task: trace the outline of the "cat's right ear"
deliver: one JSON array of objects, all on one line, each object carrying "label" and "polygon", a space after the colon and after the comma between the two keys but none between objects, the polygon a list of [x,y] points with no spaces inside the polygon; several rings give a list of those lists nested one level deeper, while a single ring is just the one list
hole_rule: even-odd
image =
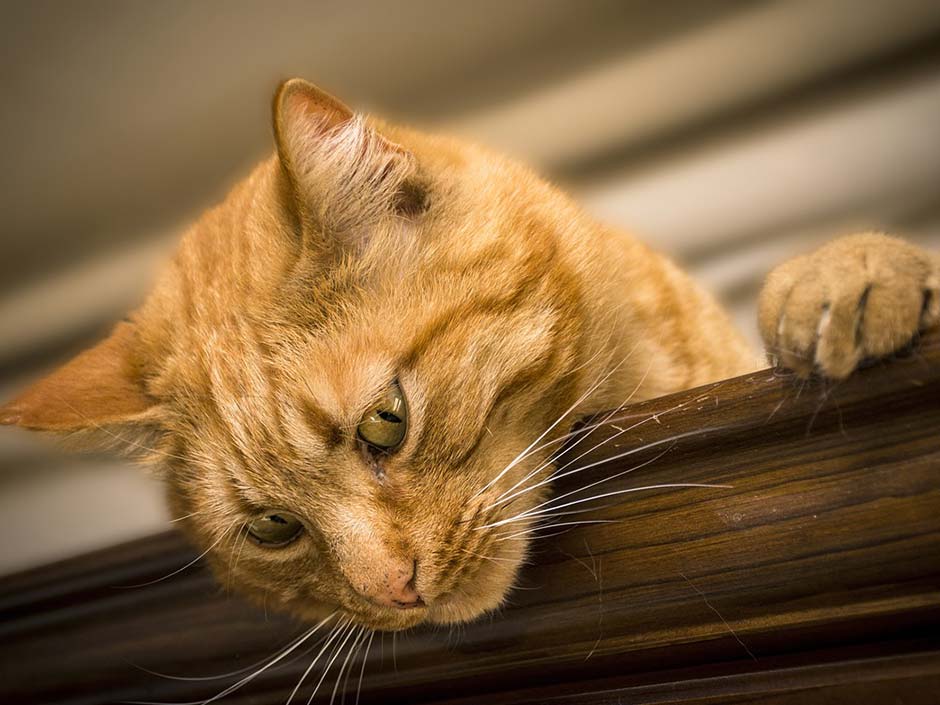
[{"label": "cat's right ear", "polygon": [[279,159],[288,178],[294,205],[301,220],[347,244],[361,246],[367,238],[370,224],[392,215],[401,207],[403,194],[409,192],[415,171],[414,158],[406,149],[386,138],[339,100],[301,79],[292,79],[280,84],[273,101],[273,123]]},{"label": "cat's right ear", "polygon": [[121,429],[156,425],[158,406],[144,391],[140,371],[135,363],[136,337],[134,327],[131,323],[120,323],[108,338],[77,356],[58,369],[35,383],[10,402],[0,407],[0,424],[20,426],[27,429],[65,433],[100,431],[107,436],[107,441],[122,439]]}]

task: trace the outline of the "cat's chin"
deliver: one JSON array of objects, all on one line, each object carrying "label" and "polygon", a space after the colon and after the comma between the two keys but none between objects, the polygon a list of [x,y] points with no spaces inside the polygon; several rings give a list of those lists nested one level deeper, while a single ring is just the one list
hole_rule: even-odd
[{"label": "cat's chin", "polygon": [[466,583],[453,592],[442,595],[433,601],[428,607],[425,622],[437,624],[453,624],[470,622],[501,607],[509,593],[519,564],[510,567],[503,563],[497,567],[488,565],[476,575],[474,581]]},{"label": "cat's chin", "polygon": [[315,624],[326,619],[334,619],[334,624],[344,621],[349,621],[372,630],[381,631],[399,631],[413,628],[431,620],[428,619],[429,608],[418,608],[406,610],[399,610],[379,608],[372,610],[364,610],[358,607],[354,609],[344,606],[330,608],[323,604],[317,604],[308,608],[293,606],[289,610],[298,618],[310,624]]},{"label": "cat's chin", "polygon": [[503,600],[495,600],[485,605],[478,602],[464,599],[452,599],[445,597],[428,607],[404,610],[383,610],[369,613],[344,611],[349,619],[372,630],[383,631],[400,631],[414,628],[426,624],[452,624],[470,622],[499,607]]},{"label": "cat's chin", "polygon": [[[382,631],[401,631],[417,627],[423,624],[454,624],[472,621],[487,613],[499,608],[503,601],[503,595],[488,595],[487,599],[471,598],[465,595],[448,594],[436,600],[426,607],[402,610],[379,608],[367,612],[342,609],[351,620],[370,629]],[[306,618],[310,620],[311,615]]]},{"label": "cat's chin", "polygon": [[465,600],[450,600],[446,598],[430,607],[426,616],[426,622],[435,624],[446,625],[464,623],[472,621],[487,613],[499,608],[503,602],[502,598],[487,604],[482,604]]}]

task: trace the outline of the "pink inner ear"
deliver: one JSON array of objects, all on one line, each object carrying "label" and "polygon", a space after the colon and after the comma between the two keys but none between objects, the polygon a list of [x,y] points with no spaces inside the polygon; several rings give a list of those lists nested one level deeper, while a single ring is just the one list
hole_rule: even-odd
[{"label": "pink inner ear", "polygon": [[[292,137],[299,137],[305,141],[312,136],[322,136],[350,122],[355,118],[355,114],[348,106],[329,94],[302,80],[294,79],[284,84],[277,99],[277,119],[279,129],[283,129]],[[372,133],[372,138],[384,150],[407,158],[409,154],[405,148],[376,133]]]},{"label": "pink inner ear", "polygon": [[279,155],[295,189],[297,204],[304,214],[317,224],[321,233],[333,236],[343,245],[353,242],[360,247],[369,225],[392,213],[401,199],[401,190],[415,170],[414,158],[405,148],[388,140],[339,101],[302,80],[296,79],[283,84],[275,99],[275,127]]},{"label": "pink inner ear", "polygon": [[338,127],[353,117],[352,112],[342,110],[340,106],[315,97],[295,93],[287,99],[289,114],[296,119],[312,120],[329,128]]},{"label": "pink inner ear", "polygon": [[302,134],[309,134],[311,130],[322,133],[334,130],[353,119],[354,113],[346,105],[324,92],[305,82],[296,80],[287,82],[281,90],[279,101],[278,119],[283,121],[282,128],[292,133],[298,131]]}]

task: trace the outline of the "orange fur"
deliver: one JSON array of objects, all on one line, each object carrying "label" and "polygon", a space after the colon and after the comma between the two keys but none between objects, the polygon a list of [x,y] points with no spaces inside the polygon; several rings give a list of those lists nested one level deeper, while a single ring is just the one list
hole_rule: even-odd
[{"label": "orange fur", "polygon": [[[108,384],[79,359],[6,407],[2,421],[53,430],[149,428],[148,446],[167,479],[169,501],[222,580],[257,598],[313,620],[337,608],[366,626],[395,629],[422,622],[466,621],[502,603],[528,551],[528,538],[480,527],[538,505],[546,496],[544,487],[493,508],[494,500],[549,458],[550,449],[541,449],[512,466],[512,460],[579,400],[569,415],[542,440],[558,439],[579,416],[752,370],[758,362],[716,303],[672,263],[635,240],[594,223],[563,194],[524,168],[476,146],[357,117],[345,106],[302,81],[290,81],[275,96],[275,128],[278,150],[190,229],[148,300],[92,357],[112,355]],[[408,399],[412,425],[401,448],[383,459],[380,478],[364,462],[354,431],[361,416],[396,377]],[[293,512],[308,528],[300,539],[277,550],[248,543],[241,526],[258,512],[270,508]],[[415,586],[427,605],[413,610],[391,610],[362,597],[388,580],[390,569],[416,560]],[[807,275],[805,261],[773,276],[762,303],[762,327],[775,342],[778,320],[795,281]],[[911,266],[936,284],[937,264],[910,247]],[[887,353],[909,331],[901,326],[868,351]],[[125,395],[122,401],[88,391],[93,385]]]}]

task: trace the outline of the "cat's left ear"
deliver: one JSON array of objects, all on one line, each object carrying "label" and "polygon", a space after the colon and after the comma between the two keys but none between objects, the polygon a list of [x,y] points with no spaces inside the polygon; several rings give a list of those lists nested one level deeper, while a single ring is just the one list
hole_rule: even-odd
[{"label": "cat's left ear", "polygon": [[155,422],[157,406],[143,391],[140,372],[136,367],[134,351],[136,342],[133,324],[120,322],[108,338],[77,356],[57,370],[35,383],[13,400],[0,408],[0,424],[20,426],[27,429],[58,432],[92,431],[131,425],[147,425]]},{"label": "cat's left ear", "polygon": [[414,199],[415,158],[407,149],[383,136],[339,100],[301,79],[292,79],[281,84],[274,97],[273,118],[278,155],[290,182],[297,207],[303,220],[311,220],[320,231],[347,241],[359,240],[371,224],[414,206],[408,199]]}]

